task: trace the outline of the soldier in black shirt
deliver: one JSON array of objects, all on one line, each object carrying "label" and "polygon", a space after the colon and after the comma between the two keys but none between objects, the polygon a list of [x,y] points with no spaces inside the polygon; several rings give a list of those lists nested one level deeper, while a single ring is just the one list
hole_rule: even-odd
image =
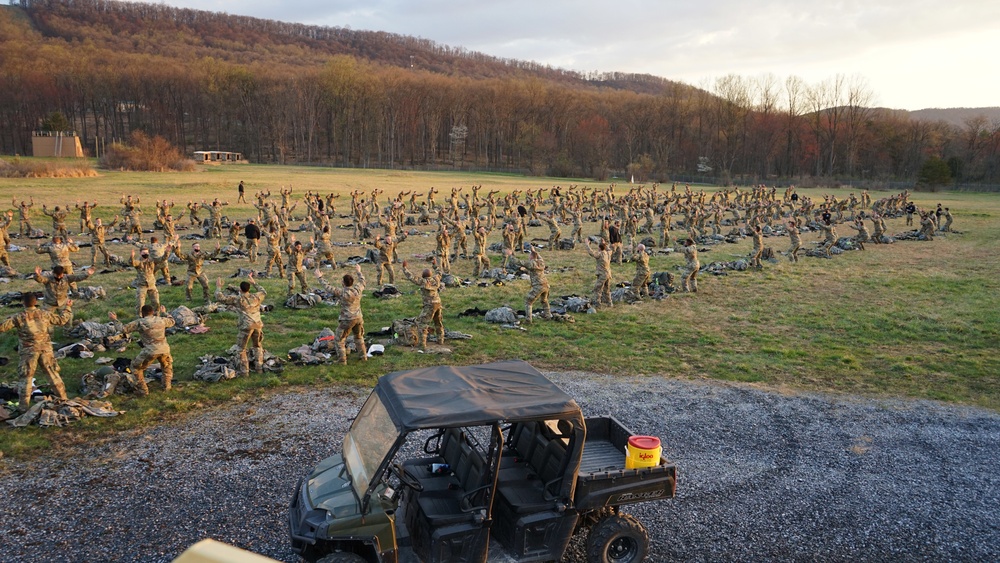
[{"label": "soldier in black shirt", "polygon": [[244,232],[245,237],[247,240],[247,247],[250,263],[256,263],[258,245],[261,234],[259,227],[255,224],[255,220],[251,218],[245,227]]}]

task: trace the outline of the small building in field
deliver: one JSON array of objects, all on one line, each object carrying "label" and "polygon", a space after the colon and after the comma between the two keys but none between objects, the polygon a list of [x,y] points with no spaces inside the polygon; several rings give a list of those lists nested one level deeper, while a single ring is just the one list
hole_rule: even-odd
[{"label": "small building in field", "polygon": [[82,158],[84,155],[80,139],[75,132],[59,131],[36,131],[32,133],[32,154],[36,157],[61,157]]},{"label": "small building in field", "polygon": [[195,151],[193,154],[195,162],[199,164],[238,164],[247,163],[242,154],[238,152],[218,151]]}]

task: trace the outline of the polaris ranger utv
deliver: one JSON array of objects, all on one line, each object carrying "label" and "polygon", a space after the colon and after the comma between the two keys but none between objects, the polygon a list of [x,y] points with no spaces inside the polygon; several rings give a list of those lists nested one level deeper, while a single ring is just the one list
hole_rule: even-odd
[{"label": "polaris ranger utv", "polygon": [[590,562],[640,562],[648,552],[648,536],[640,521],[620,511],[621,505],[672,498],[676,487],[676,467],[661,457],[655,466],[626,470],[625,449],[631,432],[613,417],[584,418],[576,402],[529,364],[518,360],[466,367],[444,366],[396,372],[383,376],[362,407],[343,441],[342,452],[320,462],[298,485],[290,504],[289,521],[292,546],[307,561],[328,563],[421,562],[485,562],[492,539],[518,562],[560,560],[574,532],[587,527],[587,557]]}]

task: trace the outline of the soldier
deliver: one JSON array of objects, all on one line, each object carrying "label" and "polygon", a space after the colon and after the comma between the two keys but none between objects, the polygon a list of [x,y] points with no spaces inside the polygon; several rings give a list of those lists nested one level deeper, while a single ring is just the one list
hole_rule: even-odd
[{"label": "soldier", "polygon": [[338,358],[341,364],[347,365],[347,357],[346,338],[353,333],[356,349],[362,361],[367,361],[367,351],[364,339],[364,321],[361,306],[361,299],[365,285],[365,279],[360,265],[355,264],[356,278],[350,274],[344,274],[342,278],[343,287],[336,289],[325,280],[319,268],[315,270],[316,276],[327,291],[331,293],[338,299],[340,306],[339,324],[336,332],[338,351]]},{"label": "soldier", "polygon": [[753,240],[753,247],[750,256],[750,267],[760,270],[762,269],[761,256],[763,252],[763,239],[762,230],[759,224],[756,224],[751,231],[751,235]]},{"label": "soldier", "polygon": [[440,271],[445,274],[450,274],[450,253],[449,248],[451,238],[447,226],[442,221],[436,237],[436,249],[435,253],[438,258],[440,266]]},{"label": "soldier", "polygon": [[59,206],[55,206],[51,213],[43,203],[42,210],[43,214],[52,218],[53,226],[53,235],[58,235],[68,240],[69,234],[66,225],[66,219],[69,211],[61,210]]},{"label": "soldier", "polygon": [[689,238],[684,241],[683,251],[686,261],[686,267],[682,283],[682,287],[685,292],[697,292],[697,274],[700,269],[700,264],[697,252],[697,248],[693,239]]},{"label": "soldier", "polygon": [[245,247],[245,243],[240,237],[242,230],[240,223],[238,221],[234,221],[229,228],[229,237],[228,244],[237,247],[238,250],[243,251]]},{"label": "soldier", "polygon": [[80,235],[83,235],[87,233],[87,225],[91,222],[92,216],[92,209],[97,206],[97,202],[95,201],[91,204],[84,200],[82,207],[79,203],[75,203],[75,208],[80,211]]},{"label": "soldier", "polygon": [[631,285],[632,291],[639,297],[649,297],[649,286],[651,279],[651,272],[649,264],[649,255],[646,251],[645,245],[641,243],[637,245],[636,250],[632,257],[636,264],[635,275]]},{"label": "soldier", "polygon": [[200,225],[201,221],[198,216],[198,212],[200,209],[200,205],[190,200],[186,205],[187,210],[188,208],[190,225]]},{"label": "soldier", "polygon": [[860,250],[864,250],[864,243],[870,241],[871,239],[869,232],[863,220],[863,216],[856,218],[853,224],[849,225],[849,227],[859,232],[852,240],[858,246]]},{"label": "soldier", "polygon": [[831,250],[837,239],[837,234],[834,225],[828,217],[821,223],[814,223],[824,234],[824,238],[822,244],[822,248],[826,258],[832,258]]},{"label": "soldier", "polygon": [[585,240],[586,249],[589,255],[595,259],[596,273],[596,278],[593,290],[592,300],[595,308],[605,304],[609,305],[613,305],[611,298],[611,253],[606,242],[602,240],[599,244],[599,248],[596,252],[591,248],[589,240]]},{"label": "soldier", "polygon": [[[240,294],[236,296],[225,295],[222,290],[223,282],[221,278],[217,278],[217,289],[215,296],[217,301],[235,309],[238,314],[238,333],[236,345],[239,349],[237,375],[245,376],[249,374],[249,364],[247,350],[248,345],[254,349],[257,373],[263,373],[264,350],[262,346],[263,336],[263,325],[260,312],[261,304],[266,296],[266,291],[255,280],[251,273],[246,281],[240,283]],[[251,284],[256,288],[256,293],[250,293]]]},{"label": "soldier", "polygon": [[22,200],[18,205],[16,200],[12,199],[12,205],[17,209],[19,218],[20,226],[19,234],[29,237],[33,228],[30,221],[30,208],[34,206],[33,197],[31,196],[29,204]]},{"label": "soldier", "polygon": [[[137,276],[136,280],[137,294],[137,310],[141,315],[141,310],[146,301],[147,297],[151,295],[154,308],[158,309],[160,304],[159,295],[155,280],[155,272],[157,264],[150,259],[150,255],[148,249],[142,249],[140,253],[140,261],[136,261],[134,248],[131,253],[131,266],[136,269]],[[165,254],[162,260],[166,260]]]},{"label": "soldier", "polygon": [[250,264],[256,263],[259,241],[261,237],[261,233],[260,229],[255,223],[255,219],[250,218],[244,230],[244,235],[246,239],[246,247],[249,257]]},{"label": "soldier", "polygon": [[221,202],[216,198],[210,205],[204,199],[200,207],[209,211],[210,215],[210,220],[211,226],[208,234],[209,238],[221,238],[221,230],[222,206],[230,204],[227,202]]},{"label": "soldier", "polygon": [[395,285],[395,275],[391,260],[396,244],[395,240],[391,237],[385,237],[384,239],[380,236],[376,236],[374,246],[378,253],[378,261],[375,263],[378,269],[377,284],[382,285],[385,272],[388,271],[389,283]]},{"label": "soldier", "polygon": [[920,226],[918,237],[922,240],[933,241],[935,228],[935,224],[933,219],[933,215],[930,211],[926,213],[921,213]]},{"label": "soldier", "polygon": [[89,222],[85,225],[90,232],[91,236],[91,253],[92,255],[91,266],[96,265],[96,257],[99,251],[104,257],[104,265],[110,265],[110,256],[106,248],[106,238],[107,230],[112,228],[118,223],[119,217],[116,215],[111,223],[105,226],[100,218],[96,219],[96,223]]},{"label": "soldier", "polygon": [[276,266],[278,271],[279,277],[284,278],[285,272],[281,252],[280,242],[281,238],[276,225],[272,223],[268,231],[263,233],[264,238],[266,239],[268,256],[264,274],[269,277],[270,275],[272,266]]},{"label": "soldier", "polygon": [[171,279],[169,272],[168,259],[172,244],[168,241],[164,243],[159,243],[157,237],[153,236],[148,244],[140,247],[149,251],[151,259],[156,266],[154,270],[154,278],[157,273],[162,273],[165,284],[170,285]]},{"label": "soldier", "polygon": [[48,254],[53,267],[57,265],[62,266],[67,275],[73,275],[73,264],[69,253],[78,251],[79,247],[73,243],[71,238],[65,244],[62,237],[57,235],[53,237],[52,242],[40,246],[36,248],[36,254]]},{"label": "soldier", "polygon": [[[439,291],[442,286],[440,273],[427,268],[423,270],[420,277],[414,276],[407,268],[407,262],[403,261],[402,265],[403,273],[409,280],[420,288],[423,306],[421,311],[416,320],[416,331],[413,335],[414,341],[420,344],[420,349],[427,349],[427,339],[431,323],[436,327],[439,345],[443,345],[445,340],[445,330],[443,324],[442,306]],[[436,270],[437,263],[435,260],[434,265]]]},{"label": "soldier", "polygon": [[608,227],[608,237],[606,240],[608,241],[612,261],[621,264],[623,259],[623,245],[620,227],[620,221],[616,220],[613,224]]},{"label": "soldier", "polygon": [[8,230],[13,221],[13,211],[9,211],[4,215],[0,215],[0,263],[9,268],[13,269],[10,264],[8,247],[10,243],[9,234]]},{"label": "soldier", "polygon": [[243,181],[241,180],[238,186],[238,203],[247,203],[247,200],[245,198],[245,186]]},{"label": "soldier", "polygon": [[790,221],[788,224],[787,231],[790,241],[790,246],[786,254],[791,262],[795,263],[799,260],[797,255],[801,246],[801,237],[795,221]]},{"label": "soldier", "polygon": [[550,250],[558,250],[558,245],[562,234],[558,223],[554,216],[551,210],[541,216],[541,221],[545,223],[549,227],[550,233],[548,241]]},{"label": "soldier", "polygon": [[54,356],[52,343],[49,336],[50,326],[65,324],[71,316],[68,310],[72,305],[72,300],[67,301],[65,308],[52,311],[45,311],[37,308],[37,296],[32,292],[25,292],[22,297],[24,310],[8,318],[0,324],[0,332],[5,332],[17,328],[19,343],[18,348],[20,360],[18,370],[21,381],[19,392],[19,408],[26,411],[30,405],[33,378],[39,365],[48,377],[60,399],[67,400],[67,396],[64,384],[59,374],[59,366]]},{"label": "soldier", "polygon": [[299,280],[301,292],[306,294],[310,291],[306,280],[304,267],[303,263],[307,252],[316,245],[311,241],[307,248],[300,241],[296,241],[293,234],[291,238],[291,244],[288,245],[285,250],[288,255],[288,265],[287,269],[288,279],[288,295],[291,296],[294,290],[296,277]]},{"label": "soldier", "polygon": [[138,332],[141,345],[141,350],[131,363],[131,369],[136,379],[137,392],[140,397],[148,395],[148,387],[143,373],[153,362],[159,362],[163,372],[162,384],[165,391],[170,391],[173,374],[173,362],[169,344],[167,343],[165,330],[175,325],[174,319],[166,313],[165,307],[159,306],[159,316],[152,315],[156,310],[153,306],[147,304],[142,307],[140,313],[142,317],[123,326],[119,321],[115,312],[109,312],[109,317],[115,324],[117,329],[126,334]]},{"label": "soldier", "polygon": [[[469,256],[467,247],[466,220],[457,218],[453,220],[443,216],[440,219],[449,226],[454,234],[454,239],[452,252],[457,256],[464,258]],[[458,252],[461,248],[461,253]]]},{"label": "soldier", "polygon": [[176,236],[176,232],[175,223],[172,214],[168,213],[161,218],[161,225],[164,235],[164,240],[173,240]]},{"label": "soldier", "polygon": [[528,260],[520,260],[513,258],[511,250],[506,251],[509,263],[518,268],[523,268],[528,271],[531,288],[525,299],[525,322],[531,324],[533,316],[532,309],[536,300],[541,299],[543,310],[541,317],[545,319],[551,318],[551,312],[548,298],[550,289],[545,272],[546,265],[538,253],[536,248],[532,245]]},{"label": "soldier", "polygon": [[945,207],[943,215],[945,219],[945,225],[939,229],[943,232],[951,232],[951,226],[953,222],[953,217],[951,213],[949,208]]},{"label": "soldier", "polygon": [[332,237],[329,225],[325,225],[316,234],[318,237],[316,244],[317,252],[317,260],[325,259],[329,261],[333,268],[336,269],[337,265],[333,251]]},{"label": "soldier", "polygon": [[209,303],[209,285],[206,277],[203,272],[203,265],[205,260],[211,260],[217,257],[220,252],[220,245],[217,241],[215,249],[211,254],[202,254],[200,244],[196,243],[192,245],[192,250],[188,255],[182,252],[179,240],[173,250],[174,254],[179,258],[187,263],[186,297],[188,301],[192,301],[192,291],[195,281],[199,282],[202,288],[204,301]]},{"label": "soldier", "polygon": [[475,246],[474,249],[474,277],[480,277],[484,272],[490,268],[490,260],[487,254],[486,239],[488,232],[484,226],[480,226],[475,229],[473,234]]},{"label": "soldier", "polygon": [[44,286],[44,296],[45,304],[52,308],[64,308],[69,300],[68,295],[71,285],[78,281],[84,280],[94,273],[93,267],[89,268],[78,274],[69,275],[65,274],[64,268],[58,265],[53,267],[51,273],[47,276],[43,275],[41,266],[36,266],[35,271],[34,280]]}]

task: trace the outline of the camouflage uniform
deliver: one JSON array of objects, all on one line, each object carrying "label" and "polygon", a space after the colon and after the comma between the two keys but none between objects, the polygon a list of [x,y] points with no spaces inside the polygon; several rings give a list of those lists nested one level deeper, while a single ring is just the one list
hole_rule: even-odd
[{"label": "camouflage uniform", "polygon": [[65,307],[68,300],[68,294],[71,287],[75,282],[85,280],[90,276],[89,272],[85,271],[83,273],[70,275],[64,274],[59,280],[53,275],[41,275],[36,273],[34,276],[35,281],[43,285],[44,289],[44,298],[45,304],[53,308],[61,308]]},{"label": "camouflage uniform", "polygon": [[63,237],[64,240],[68,238],[69,234],[66,225],[66,219],[69,211],[57,208],[51,211],[43,207],[43,214],[44,214],[52,218],[53,226],[53,236],[57,235]]},{"label": "camouflage uniform", "polygon": [[165,281],[169,286],[171,279],[169,272],[168,259],[172,245],[168,243],[152,243],[141,246],[149,252],[151,259],[156,266],[154,270],[154,278],[157,273],[161,273]]},{"label": "camouflage uniform", "polygon": [[385,239],[379,238],[375,240],[374,246],[378,253],[378,260],[376,264],[378,269],[377,284],[382,286],[385,272],[388,271],[389,283],[395,285],[395,273],[391,262],[391,258],[395,251],[396,244],[394,239]]},{"label": "camouflage uniform", "polygon": [[0,263],[10,268],[8,246],[10,245],[8,228],[13,221],[12,214],[8,215],[0,215]]},{"label": "camouflage uniform", "polygon": [[533,315],[532,312],[533,304],[540,298],[543,309],[542,317],[547,318],[551,317],[551,312],[548,298],[550,289],[545,272],[546,266],[542,258],[533,252],[533,256],[527,260],[518,260],[511,257],[511,263],[516,267],[527,269],[530,278],[531,288],[525,299],[525,315],[527,323],[531,323]]},{"label": "camouflage uniform", "polygon": [[299,281],[302,293],[310,292],[305,276],[303,262],[307,252],[314,246],[313,244],[296,246],[295,244],[290,244],[284,249],[288,256],[288,265],[287,269],[288,279],[288,294],[292,295],[294,288],[296,277]]},{"label": "camouflage uniform", "polygon": [[211,260],[217,257],[220,252],[218,248],[209,253],[191,251],[191,252],[185,255],[179,246],[174,248],[174,252],[179,258],[187,263],[186,297],[189,302],[192,298],[192,291],[195,281],[199,282],[203,291],[203,298],[207,303],[209,300],[209,286],[207,278],[203,271],[203,265],[205,260]]},{"label": "camouflage uniform", "polygon": [[557,250],[559,241],[561,237],[562,233],[557,221],[552,217],[544,215],[540,219],[549,227],[550,233],[548,243],[551,250]]},{"label": "camouflage uniform", "polygon": [[91,224],[92,214],[92,210],[97,204],[92,205],[85,201],[84,201],[83,205],[76,204],[75,206],[80,212],[80,235],[87,233],[87,225]]},{"label": "camouflage uniform", "polygon": [[698,257],[696,245],[685,246],[683,251],[686,261],[686,268],[683,279],[682,284],[684,291],[693,292],[697,292],[697,274],[700,269],[700,263]]},{"label": "camouflage uniform", "polygon": [[331,234],[328,229],[325,233],[321,230],[316,233],[317,260],[327,259],[335,270],[337,267],[337,263],[334,255]]},{"label": "camouflage uniform", "polygon": [[750,256],[750,267],[758,269],[762,269],[761,257],[763,252],[763,236],[760,230],[756,228],[750,231],[753,239],[753,247]]},{"label": "camouflage uniform", "polygon": [[53,353],[53,347],[49,335],[50,325],[64,325],[70,317],[68,310],[45,311],[35,307],[30,307],[0,323],[0,332],[5,332],[17,328],[19,343],[19,363],[18,372],[21,379],[21,387],[19,388],[20,408],[26,410],[30,404],[32,380],[39,365],[48,377],[60,398],[66,401],[67,397],[65,387],[59,373],[59,367]]},{"label": "camouflage uniform", "polygon": [[155,281],[155,273],[157,265],[150,259],[145,259],[136,261],[133,255],[131,262],[131,266],[136,269],[137,275],[136,281],[137,295],[137,311],[141,311],[142,306],[146,303],[147,295],[152,295],[152,305],[158,310],[160,303],[159,296]]},{"label": "camouflage uniform", "polygon": [[595,259],[596,271],[596,278],[593,290],[592,301],[595,307],[605,304],[612,305],[611,292],[611,256],[612,254],[610,250],[593,250],[588,244],[586,248],[589,255]]},{"label": "camouflage uniform", "polygon": [[791,224],[787,229],[790,241],[790,246],[787,252],[788,257],[791,262],[797,262],[798,258],[797,254],[801,246],[801,237],[798,228]]},{"label": "camouflage uniform", "polygon": [[649,297],[649,286],[651,279],[651,272],[649,264],[649,255],[645,250],[634,252],[633,259],[636,264],[635,276],[632,282],[631,287],[637,296],[642,297]]},{"label": "camouflage uniform", "polygon": [[117,328],[126,334],[138,331],[142,349],[130,364],[137,381],[135,383],[140,396],[148,395],[148,388],[144,376],[144,370],[149,367],[152,363],[159,362],[163,371],[162,385],[166,391],[170,391],[173,374],[173,367],[170,347],[166,340],[165,330],[175,325],[175,321],[171,316],[164,314],[160,316],[147,316]]},{"label": "camouflage uniform", "polygon": [[91,265],[96,265],[96,257],[99,251],[104,257],[104,265],[110,265],[110,256],[106,248],[106,234],[108,230],[113,228],[118,222],[118,216],[116,216],[112,222],[108,224],[96,225],[90,222],[86,223],[86,228],[90,231],[91,237],[91,254],[92,256]]},{"label": "camouflage uniform", "polygon": [[24,203],[22,200],[21,204],[16,203],[16,201],[12,199],[12,205],[17,209],[19,221],[19,233],[22,235],[29,235],[33,229],[30,219],[30,208],[34,206],[33,200],[29,203]]},{"label": "camouflage uniform", "polygon": [[490,268],[490,260],[487,254],[486,243],[486,239],[487,233],[480,233],[477,228],[473,233],[474,241],[475,245],[474,250],[474,277],[478,277],[484,272]]},{"label": "camouflage uniform", "polygon": [[216,301],[236,309],[239,316],[238,323],[239,332],[237,338],[236,344],[239,349],[239,356],[237,370],[238,375],[249,375],[249,364],[247,350],[248,345],[254,349],[256,361],[256,373],[261,373],[263,369],[264,350],[262,346],[263,336],[263,325],[260,313],[261,304],[266,296],[266,291],[259,285],[254,283],[257,293],[242,292],[235,296],[226,295],[221,290],[217,290],[215,294]]},{"label": "camouflage uniform", "polygon": [[837,238],[837,233],[833,224],[817,223],[818,227],[823,231],[824,235],[822,246],[822,248],[827,258],[832,257],[831,249],[835,245]]},{"label": "camouflage uniform", "polygon": [[237,247],[241,251],[243,251],[245,247],[245,242],[240,237],[242,228],[238,222],[233,222],[229,229],[229,237],[228,244]]},{"label": "camouflage uniform", "polygon": [[404,266],[403,273],[409,280],[420,288],[421,292],[423,307],[419,315],[416,319],[416,332],[413,336],[415,341],[420,343],[422,350],[427,348],[427,337],[432,323],[435,327],[438,337],[438,344],[443,344],[445,337],[442,308],[439,292],[441,285],[441,275],[433,271],[430,277],[426,278],[415,276]]},{"label": "camouflage uniform", "polygon": [[265,275],[270,276],[272,266],[276,266],[278,271],[279,277],[284,277],[285,273],[281,252],[280,243],[280,234],[276,231],[273,232],[269,230],[261,233],[263,238],[265,238],[267,242],[268,259],[265,268]]},{"label": "camouflage uniform", "polygon": [[364,321],[360,303],[365,285],[364,274],[358,271],[353,286],[336,288],[332,286],[324,279],[320,278],[321,283],[327,291],[335,295],[340,304],[340,311],[337,332],[338,358],[341,364],[347,365],[347,357],[346,338],[353,333],[355,340],[356,349],[363,361],[367,361],[367,351],[364,339]]},{"label": "camouflage uniform", "polygon": [[51,242],[36,248],[36,253],[49,255],[52,266],[58,265],[63,267],[66,274],[73,275],[73,264],[69,253],[78,251],[79,247],[75,244],[67,242],[57,243]]},{"label": "camouflage uniform", "polygon": [[437,233],[436,244],[436,254],[438,257],[440,271],[446,274],[450,273],[450,253],[449,248],[451,237],[446,228],[442,226]]}]

